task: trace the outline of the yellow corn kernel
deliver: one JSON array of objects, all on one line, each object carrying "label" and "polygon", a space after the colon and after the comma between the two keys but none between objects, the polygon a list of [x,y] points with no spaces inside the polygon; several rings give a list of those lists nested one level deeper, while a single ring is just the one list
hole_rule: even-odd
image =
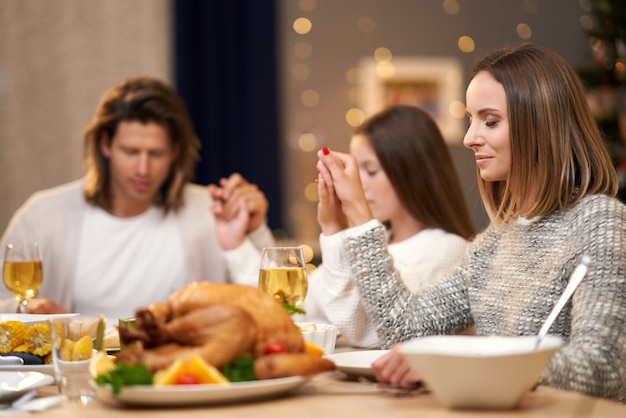
[{"label": "yellow corn kernel", "polygon": [[27,329],[25,339],[25,343],[27,351],[38,356],[44,356],[51,352],[51,339],[48,324],[36,324]]},{"label": "yellow corn kernel", "polygon": [[25,335],[28,327],[23,323],[19,321],[5,321],[0,323],[0,353],[7,353],[12,351],[19,345],[23,344]]},{"label": "yellow corn kernel", "polygon": [[77,361],[86,360],[90,358],[92,353],[93,347],[93,339],[89,336],[82,336],[75,344],[72,353],[72,361]]},{"label": "yellow corn kernel", "polygon": [[13,348],[12,352],[28,352],[27,348],[25,343]]}]

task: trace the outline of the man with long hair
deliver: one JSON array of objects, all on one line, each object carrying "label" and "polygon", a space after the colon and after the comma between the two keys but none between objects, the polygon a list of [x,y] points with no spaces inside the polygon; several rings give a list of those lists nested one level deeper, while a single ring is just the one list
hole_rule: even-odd
[{"label": "man with long hair", "polygon": [[[187,283],[201,280],[256,285],[261,247],[273,245],[272,234],[266,224],[268,203],[263,193],[236,173],[207,188],[191,183],[194,165],[198,159],[199,142],[184,103],[172,88],[160,80],[149,77],[134,77],[122,81],[105,93],[84,135],[86,174],[82,179],[34,194],[14,215],[1,241],[2,249],[9,242],[35,241],[39,243],[43,265],[44,277],[38,297],[29,303],[29,313],[78,312],[88,314],[103,314],[112,318],[133,316],[136,308],[164,300],[175,290]],[[0,289],[0,295],[7,299],[0,301],[0,311],[15,311],[15,305],[6,289]]]}]

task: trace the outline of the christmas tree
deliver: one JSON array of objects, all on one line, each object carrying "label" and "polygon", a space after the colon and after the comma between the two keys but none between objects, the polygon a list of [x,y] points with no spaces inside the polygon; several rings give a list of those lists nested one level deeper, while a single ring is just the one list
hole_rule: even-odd
[{"label": "christmas tree", "polygon": [[620,179],[620,188],[618,196],[622,201],[626,201],[626,0],[589,0],[590,13],[593,19],[593,23],[587,31],[591,53],[592,63],[586,68],[578,70],[588,91],[589,103],[600,128],[605,136],[608,148],[612,157]]}]

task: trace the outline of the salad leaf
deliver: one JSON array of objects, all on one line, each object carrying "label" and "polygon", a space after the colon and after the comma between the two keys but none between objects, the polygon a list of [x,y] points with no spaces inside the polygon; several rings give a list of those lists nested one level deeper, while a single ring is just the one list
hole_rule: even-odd
[{"label": "salad leaf", "polygon": [[130,365],[123,363],[118,363],[116,366],[104,375],[99,375],[96,379],[96,384],[101,385],[110,384],[112,389],[113,394],[119,394],[123,386],[138,385],[151,385],[153,380],[153,374],[147,369],[145,365],[140,363],[134,365]]},{"label": "salad leaf", "polygon": [[287,302],[282,302],[283,307],[286,309],[289,314],[289,315],[300,314],[306,314],[306,311],[294,305]]},{"label": "salad leaf", "polygon": [[223,366],[219,371],[231,382],[240,382],[257,380],[254,370],[254,361],[252,357],[248,356],[242,356]]}]

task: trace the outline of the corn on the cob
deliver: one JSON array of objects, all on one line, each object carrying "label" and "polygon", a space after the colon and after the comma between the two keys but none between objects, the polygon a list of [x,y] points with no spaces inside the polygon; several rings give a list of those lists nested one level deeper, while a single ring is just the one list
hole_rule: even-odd
[{"label": "corn on the cob", "polygon": [[49,328],[47,324],[36,324],[27,329],[25,341],[27,351],[38,356],[44,356],[51,352],[51,338]]},{"label": "corn on the cob", "polygon": [[27,331],[27,326],[23,322],[17,321],[5,321],[0,323],[0,353],[4,354],[13,351],[17,347],[24,343],[24,339]]}]

